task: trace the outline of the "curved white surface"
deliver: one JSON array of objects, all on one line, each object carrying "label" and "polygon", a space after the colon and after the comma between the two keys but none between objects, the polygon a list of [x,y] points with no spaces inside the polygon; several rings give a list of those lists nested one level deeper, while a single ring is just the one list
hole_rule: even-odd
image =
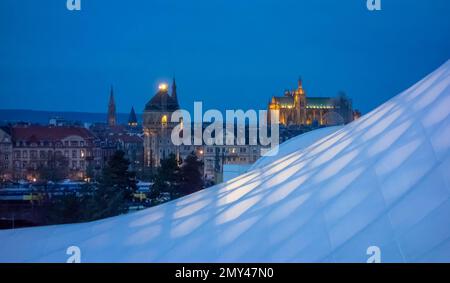
[{"label": "curved white surface", "polygon": [[368,246],[380,247],[382,262],[450,262],[450,61],[420,82],[363,117],[304,149],[294,151],[271,163],[249,172],[231,181],[166,204],[135,213],[89,223],[0,231],[0,262],[63,262],[67,261],[66,248],[77,245],[81,250],[81,262],[356,262],[366,262],[369,257],[366,253]]},{"label": "curved white surface", "polygon": [[[268,155],[260,158],[254,163],[248,171],[264,167],[265,166],[276,161],[277,160],[295,152],[297,153],[323,138],[335,132],[344,126],[332,126],[334,127],[329,127],[317,129],[303,134],[288,140],[279,146],[277,154],[272,156]],[[268,154],[271,152],[269,150]]]}]

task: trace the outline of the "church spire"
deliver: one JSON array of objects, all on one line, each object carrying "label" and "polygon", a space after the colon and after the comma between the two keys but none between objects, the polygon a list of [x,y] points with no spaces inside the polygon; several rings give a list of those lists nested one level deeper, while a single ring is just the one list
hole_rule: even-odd
[{"label": "church spire", "polygon": [[305,96],[305,90],[303,88],[302,77],[300,76],[298,80],[298,88],[295,92],[296,96],[298,93],[298,95]]},{"label": "church spire", "polygon": [[108,107],[108,125],[111,126],[115,126],[116,124],[116,107],[114,97],[114,93],[113,86],[111,86],[109,102]]},{"label": "church spire", "polygon": [[177,97],[177,90],[175,77],[173,77],[172,88],[172,92],[171,96],[178,102]]}]

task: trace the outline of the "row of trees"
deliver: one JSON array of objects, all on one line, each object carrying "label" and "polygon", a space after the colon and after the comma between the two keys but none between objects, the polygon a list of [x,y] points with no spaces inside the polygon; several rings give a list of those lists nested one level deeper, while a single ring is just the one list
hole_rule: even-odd
[{"label": "row of trees", "polygon": [[128,170],[130,163],[124,156],[126,154],[122,151],[117,151],[110,159],[107,165],[103,170],[101,175],[96,182],[85,184],[80,192],[67,192],[64,196],[56,198],[49,203],[46,213],[46,220],[47,224],[55,224],[91,221],[113,216],[127,212],[129,202],[137,188],[136,183],[135,173]]},{"label": "row of trees", "polygon": [[199,160],[195,154],[191,153],[182,163],[179,163],[175,155],[171,155],[166,159],[161,161],[161,165],[158,169],[157,173],[154,179],[154,184],[152,188],[152,193],[151,197],[157,204],[163,195],[168,195],[171,200],[197,191],[203,188],[204,184],[201,169],[203,165],[203,162]]},{"label": "row of trees", "polygon": [[[127,212],[130,204],[133,200],[133,196],[137,188],[135,172],[129,171],[130,162],[125,158],[125,154],[121,151],[117,151],[111,158],[96,182],[86,184],[80,193],[68,193],[63,196],[56,199],[49,204],[46,213],[47,224],[72,223],[90,221],[118,215]],[[154,206],[165,201],[174,199],[194,192],[203,189],[203,182],[201,170],[203,164],[193,152],[182,162],[178,162],[175,155],[171,155],[166,159],[161,161],[161,165],[154,177],[154,184],[151,189],[150,197]]]}]

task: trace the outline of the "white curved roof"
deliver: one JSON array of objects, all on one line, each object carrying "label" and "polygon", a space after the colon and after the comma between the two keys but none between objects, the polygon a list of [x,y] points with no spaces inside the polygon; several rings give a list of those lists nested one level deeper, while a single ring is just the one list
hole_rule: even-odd
[{"label": "white curved roof", "polygon": [[382,262],[450,261],[450,61],[414,86],[363,117],[304,149],[249,172],[231,181],[169,203],[138,212],[91,223],[0,231],[0,261],[66,262],[66,248],[77,245],[81,250],[83,262],[229,262],[365,262],[370,257],[366,253],[368,246],[380,247]]},{"label": "white curved roof", "polygon": [[314,143],[327,136],[333,133],[342,128],[342,126],[335,126],[331,127],[327,127],[314,130],[303,134],[288,140],[278,147],[278,152],[272,155],[270,154],[275,152],[275,149],[271,150],[264,156],[260,158],[251,166],[250,170],[261,168],[279,159],[287,156],[293,154],[298,154],[302,150],[308,147]]}]

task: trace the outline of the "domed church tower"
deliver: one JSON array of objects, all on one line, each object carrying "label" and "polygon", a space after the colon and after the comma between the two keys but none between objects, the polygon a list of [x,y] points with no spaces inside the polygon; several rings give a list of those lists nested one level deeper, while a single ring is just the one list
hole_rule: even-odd
[{"label": "domed church tower", "polygon": [[154,168],[160,166],[160,160],[167,158],[171,153],[177,155],[177,147],[171,142],[171,133],[173,129],[178,123],[171,123],[170,121],[172,113],[179,109],[179,107],[176,90],[175,78],[172,85],[172,94],[169,96],[169,86],[165,83],[160,84],[157,92],[149,102],[145,106],[143,117],[144,139],[144,158],[145,166]]}]

